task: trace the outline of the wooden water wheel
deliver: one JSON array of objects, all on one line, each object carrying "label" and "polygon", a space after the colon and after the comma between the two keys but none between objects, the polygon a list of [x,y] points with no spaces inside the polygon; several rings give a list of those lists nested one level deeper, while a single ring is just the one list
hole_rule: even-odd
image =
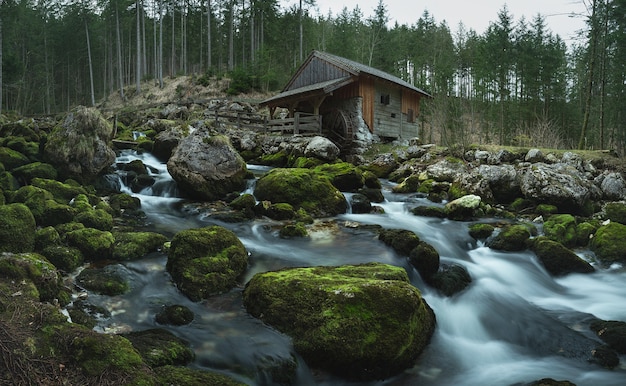
[{"label": "wooden water wheel", "polygon": [[349,147],[352,142],[354,133],[352,121],[349,114],[345,111],[340,109],[333,109],[328,113],[324,114],[322,122],[323,130],[326,136],[334,142],[340,149],[344,150]]}]

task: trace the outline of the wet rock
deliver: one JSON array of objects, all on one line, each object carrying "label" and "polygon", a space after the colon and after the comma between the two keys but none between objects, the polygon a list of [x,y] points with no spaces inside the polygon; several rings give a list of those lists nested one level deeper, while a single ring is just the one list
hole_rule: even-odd
[{"label": "wet rock", "polygon": [[538,162],[545,162],[545,157],[543,153],[540,149],[534,148],[529,150],[524,158],[524,161],[533,163]]},{"label": "wet rock", "polygon": [[25,165],[31,162],[26,156],[18,151],[5,147],[0,147],[0,163],[4,165],[5,169],[10,171],[14,169]]},{"label": "wet rock", "polygon": [[402,268],[376,263],[353,266],[296,268],[257,274],[247,284],[243,294],[244,305],[249,313],[292,337],[296,351],[312,366],[323,369],[350,379],[366,380],[387,378],[413,366],[417,357],[427,344],[433,332],[435,320],[432,311],[422,298],[418,290],[409,283],[406,271]]},{"label": "wet rock", "polygon": [[509,225],[500,230],[495,236],[487,240],[487,246],[493,249],[508,251],[519,251],[527,249],[526,242],[530,239],[531,233],[529,229],[529,225],[517,224],[515,225]]},{"label": "wet rock", "polygon": [[84,261],[83,254],[76,248],[63,245],[49,245],[42,248],[39,252],[58,269],[66,273],[72,272],[82,265]]},{"label": "wet rock", "polygon": [[585,214],[588,210],[587,206],[592,195],[591,183],[584,179],[578,170],[570,166],[563,164],[548,165],[541,163],[535,163],[519,171],[519,181],[522,194],[526,197],[531,197],[538,202],[556,205],[561,212],[579,214]]},{"label": "wet rock", "polygon": [[330,162],[335,161],[339,155],[340,149],[331,141],[328,138],[320,136],[314,136],[307,145],[304,151],[304,155],[307,157],[312,157],[324,160]]},{"label": "wet rock", "polygon": [[595,332],[600,339],[601,339],[614,350],[621,355],[626,354],[626,322],[620,321],[610,321],[596,320],[590,324],[590,329]]},{"label": "wet rock", "polygon": [[303,223],[298,222],[294,224],[288,224],[282,227],[279,232],[279,236],[286,239],[298,237],[304,237],[308,236],[308,231]]},{"label": "wet rock", "polygon": [[224,374],[185,367],[175,366],[163,366],[154,369],[159,381],[159,384],[166,385],[174,385],[178,384],[191,385],[209,385],[232,386],[244,386],[247,384],[236,381]]},{"label": "wet rock", "polygon": [[592,350],[590,362],[595,363],[601,366],[609,369],[613,369],[619,365],[620,359],[616,351],[607,345],[601,345]]},{"label": "wet rock", "polygon": [[261,201],[255,206],[254,211],[258,216],[265,216],[275,220],[290,220],[296,218],[296,213],[292,205],[285,203],[277,203],[275,204],[268,201]]},{"label": "wet rock", "polygon": [[149,366],[154,368],[169,365],[188,365],[195,357],[194,353],[190,348],[188,342],[176,336],[167,330],[158,328],[154,328],[146,330],[128,333],[122,335],[132,343],[133,347],[137,350],[144,360]]},{"label": "wet rock", "polygon": [[529,383],[528,383],[523,386],[576,386],[576,384],[566,380],[560,380],[562,381],[551,379],[553,378],[545,378]]},{"label": "wet rock", "polygon": [[481,197],[476,195],[466,195],[456,199],[446,204],[445,209],[446,207],[447,217],[453,220],[458,220],[460,221],[472,219],[476,215],[476,211],[479,207],[481,202]]},{"label": "wet rock", "polygon": [[491,236],[495,229],[494,225],[483,223],[471,224],[469,228],[469,233],[471,237],[478,240],[482,240],[486,239]]},{"label": "wet rock", "polygon": [[626,204],[622,202],[610,202],[605,205],[603,209],[604,210],[604,214],[603,218],[615,222],[626,225]]},{"label": "wet rock", "polygon": [[411,209],[411,213],[417,216],[421,216],[439,218],[447,218],[447,212],[444,207],[436,206],[418,206]]},{"label": "wet rock", "polygon": [[543,237],[533,239],[532,246],[533,250],[543,265],[549,273],[555,276],[560,276],[572,273],[590,273],[596,271],[592,266],[569,249],[564,246],[560,243]]},{"label": "wet rock", "polygon": [[431,276],[431,277],[427,282],[446,296],[452,296],[462,291],[470,285],[472,281],[470,274],[463,266],[456,264],[442,264],[440,270]]},{"label": "wet rock", "polygon": [[182,140],[167,163],[167,169],[180,188],[191,196],[199,199],[212,201],[224,198],[228,194],[235,191],[240,192],[245,186],[245,179],[247,171],[245,162],[232,146],[226,136],[210,136],[206,130],[197,130]]},{"label": "wet rock", "polygon": [[413,248],[409,254],[409,261],[417,270],[425,281],[429,282],[432,276],[439,270],[440,258],[439,254],[433,246],[421,240],[415,248]]},{"label": "wet rock", "polygon": [[398,168],[398,163],[395,158],[393,154],[389,153],[379,155],[364,167],[375,175],[380,178],[384,178],[388,177],[391,172]]},{"label": "wet rock", "polygon": [[350,204],[352,212],[356,214],[365,213],[370,213],[372,209],[371,201],[366,195],[357,193],[350,198]]},{"label": "wet rock", "polygon": [[62,178],[70,178],[87,183],[93,181],[95,177],[107,169],[115,161],[115,153],[110,146],[113,135],[113,127],[96,109],[79,106],[67,114],[63,123],[55,128],[49,135],[44,150],[44,160],[55,166]]},{"label": "wet rock", "polygon": [[274,203],[289,203],[296,209],[303,208],[312,215],[319,217],[332,216],[344,213],[347,209],[347,202],[342,194],[324,175],[309,169],[297,168],[276,168],[262,176],[257,182],[254,194],[259,201],[270,201]]},{"label": "wet rock", "polygon": [[86,289],[104,295],[112,296],[124,294],[130,290],[130,278],[126,269],[122,266],[118,264],[110,265],[103,268],[85,268],[76,278],[77,284]]},{"label": "wet rock", "polygon": [[610,200],[621,200],[626,198],[626,181],[621,173],[615,172],[607,172],[598,177],[595,180],[596,185],[599,185],[605,199]]},{"label": "wet rock", "polygon": [[0,206],[0,252],[12,252],[16,253],[25,252],[30,252],[34,250],[36,225],[35,219],[28,207],[20,203],[5,205]]},{"label": "wet rock", "polygon": [[38,178],[51,179],[53,180],[57,178],[57,172],[55,168],[51,165],[47,163],[37,162],[33,162],[35,163],[30,163],[17,168],[12,171],[13,175],[20,180],[26,183],[30,183],[34,178]]},{"label": "wet rock", "polygon": [[314,171],[330,179],[331,183],[338,189],[343,192],[354,192],[363,187],[365,181],[364,180],[363,172],[357,167],[352,164],[345,162],[338,162],[340,163],[325,164],[315,167]]},{"label": "wet rock", "polygon": [[391,247],[400,255],[408,256],[414,248],[418,247],[421,242],[419,238],[414,232],[402,229],[381,229],[378,236],[379,240]]},{"label": "wet rock", "polygon": [[194,314],[189,308],[182,305],[169,305],[171,306],[166,306],[160,311],[156,314],[155,319],[157,323],[167,325],[172,325],[177,326],[186,325],[192,322],[194,318]]},{"label": "wet rock", "polygon": [[237,280],[247,267],[248,259],[247,251],[241,242],[233,232],[218,226],[184,230],[177,233],[171,241],[166,268],[171,275],[179,290],[195,302],[204,299],[212,295],[225,292],[233,288],[237,284]]},{"label": "wet rock", "polygon": [[174,150],[185,136],[181,128],[171,128],[167,129],[160,132],[156,135],[154,143],[152,152],[154,156],[161,160],[166,161],[170,158]]},{"label": "wet rock", "polygon": [[39,178],[34,178],[31,183],[31,185],[46,190],[51,193],[56,201],[62,204],[68,204],[76,197],[81,194],[86,195],[88,194],[84,187],[74,180],[67,180],[64,182],[54,180]]},{"label": "wet rock", "polygon": [[606,266],[608,266],[617,262],[626,262],[626,225],[614,222],[609,223],[609,224],[601,226],[596,232],[593,238],[589,244],[590,249],[595,252],[596,258]]},{"label": "wet rock", "polygon": [[114,235],[115,242],[112,256],[114,260],[123,261],[132,260],[140,258],[148,254],[149,253],[159,251],[168,240],[166,236],[155,232],[115,232]]}]

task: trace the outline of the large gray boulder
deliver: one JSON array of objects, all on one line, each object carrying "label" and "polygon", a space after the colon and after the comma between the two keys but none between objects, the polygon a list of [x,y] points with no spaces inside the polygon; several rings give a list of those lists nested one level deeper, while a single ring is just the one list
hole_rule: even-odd
[{"label": "large gray boulder", "polygon": [[519,171],[519,180],[521,192],[525,197],[532,198],[540,202],[555,205],[562,211],[577,213],[583,212],[585,206],[592,197],[594,190],[591,183],[584,178],[577,169],[569,165],[560,163],[560,164],[549,165],[544,163],[535,163]]},{"label": "large gray boulder", "polygon": [[108,168],[115,160],[116,154],[110,146],[113,135],[113,126],[101,114],[97,109],[79,106],[68,113],[63,123],[55,128],[48,137],[44,150],[44,159],[49,163],[55,166],[62,179],[71,178],[83,183],[88,183]]},{"label": "large gray boulder", "polygon": [[207,130],[200,129],[181,140],[167,163],[167,169],[180,188],[193,198],[204,200],[215,200],[223,198],[230,193],[243,190],[247,173],[246,163],[233,147],[226,136],[211,136]]},{"label": "large gray boulder", "polygon": [[309,157],[313,157],[327,161],[332,161],[336,160],[339,155],[340,150],[332,141],[325,137],[317,136],[312,138],[306,147],[304,152],[305,156]]}]

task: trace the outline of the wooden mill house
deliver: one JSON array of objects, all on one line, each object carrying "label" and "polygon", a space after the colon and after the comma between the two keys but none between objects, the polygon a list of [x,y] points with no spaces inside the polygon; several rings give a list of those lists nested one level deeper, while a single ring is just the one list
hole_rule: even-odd
[{"label": "wooden mill house", "polygon": [[384,139],[406,139],[418,136],[418,119],[421,98],[431,98],[429,94],[399,78],[371,67],[334,55],[314,50],[303,63],[280,93],[260,103],[261,107],[268,106],[272,120],[278,108],[286,108],[290,118],[297,117],[302,120],[308,115],[315,118],[321,117],[323,133],[343,147],[348,146],[359,130],[365,130]]}]

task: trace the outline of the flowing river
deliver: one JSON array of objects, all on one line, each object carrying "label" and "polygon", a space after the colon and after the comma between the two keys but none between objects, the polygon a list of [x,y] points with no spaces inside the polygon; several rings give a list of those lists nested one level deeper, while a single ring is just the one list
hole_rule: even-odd
[{"label": "flowing river", "polygon": [[[151,168],[158,181],[153,187],[135,195],[140,198],[149,222],[148,230],[164,233],[170,237],[180,230],[217,224],[234,231],[248,250],[250,266],[239,288],[196,304],[178,292],[165,271],[166,256],[158,253],[122,265],[131,278],[132,290],[125,295],[113,297],[89,294],[90,303],[105,306],[111,313],[110,317],[102,319],[96,329],[103,332],[123,332],[164,326],[190,343],[197,357],[191,366],[221,372],[249,385],[271,385],[272,381],[262,368],[291,356],[293,351],[290,339],[247,314],[241,303],[242,286],[256,273],[286,267],[355,264],[375,261],[405,267],[412,282],[419,289],[437,316],[437,326],[434,336],[414,367],[391,379],[377,382],[350,382],[330,376],[315,373],[299,360],[297,385],[509,385],[522,384],[547,377],[559,380],[568,380],[578,385],[626,385],[626,357],[622,356],[620,367],[610,371],[587,361],[588,353],[576,350],[595,336],[587,327],[592,318],[626,321],[626,269],[620,266],[597,270],[594,274],[573,274],[558,278],[550,276],[531,252],[506,253],[489,249],[472,239],[467,232],[469,223],[415,216],[407,210],[423,202],[421,198],[393,194],[385,188],[384,214],[346,214],[330,219],[304,239],[281,239],[271,220],[257,220],[244,223],[230,224],[217,221],[179,197],[165,165],[148,154],[139,155],[126,151],[119,156],[117,162],[129,162],[138,158]],[[374,233],[355,226],[356,223],[411,230],[438,250],[442,263],[462,264],[469,272],[473,281],[466,290],[452,297],[445,297],[425,284],[404,256],[400,256],[377,239]],[[187,326],[171,327],[158,325],[153,318],[163,305],[184,304],[195,313],[195,320]],[[267,169],[251,166],[250,170],[261,173]],[[121,190],[131,193],[122,183]]]}]

